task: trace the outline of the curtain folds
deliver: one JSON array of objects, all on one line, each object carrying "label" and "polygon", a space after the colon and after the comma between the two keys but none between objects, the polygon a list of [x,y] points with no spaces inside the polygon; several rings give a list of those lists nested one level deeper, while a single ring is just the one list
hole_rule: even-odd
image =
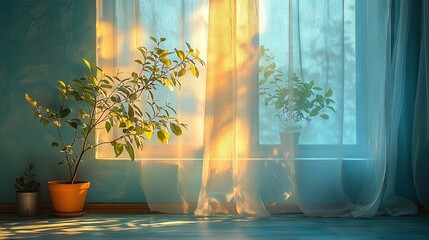
[{"label": "curtain folds", "polygon": [[[167,37],[169,49],[189,43],[200,49],[208,67],[201,68],[199,82],[184,82],[182,94],[171,97],[184,121],[192,128],[164,149],[152,142],[141,155],[141,185],[151,210],[172,213],[192,213],[199,217],[220,214],[256,217],[267,217],[272,213],[302,212],[309,216],[338,216],[371,217],[379,214],[400,215],[417,213],[417,208],[413,202],[397,195],[395,189],[397,159],[398,130],[404,98],[404,87],[408,80],[405,68],[407,62],[406,55],[410,30],[410,1],[402,1],[392,17],[392,0],[363,1],[345,0],[296,0],[278,1],[256,0],[214,0],[170,1],[124,1],[98,0],[97,55],[98,64],[103,68],[133,70],[128,65],[136,56],[135,47],[148,44],[148,36]],[[336,113],[330,113],[330,120],[316,119],[304,125],[296,151],[298,155],[293,159],[281,155],[279,132],[281,128],[274,111],[264,106],[259,97],[260,65],[259,48],[263,44],[274,58],[276,66],[286,76],[292,72],[305,81],[314,80],[315,84],[325,89],[332,89]],[[423,20],[417,93],[415,102],[412,157],[414,180],[419,199],[425,206],[429,206],[427,183],[429,130],[428,119],[429,106],[428,65],[428,19],[423,13]],[[114,154],[105,149],[97,156],[105,159]],[[429,11],[427,0],[422,7]]]},{"label": "curtain folds", "polygon": [[411,7],[411,3],[406,1],[400,1],[395,3],[399,5],[394,10],[398,10],[394,16],[390,18],[392,22],[390,29],[395,30],[391,34],[393,40],[391,40],[390,47],[392,53],[391,58],[386,64],[392,63],[388,69],[385,91],[386,105],[386,128],[388,131],[386,137],[386,177],[384,189],[384,195],[382,201],[381,208],[389,214],[394,216],[398,215],[411,214],[417,213],[417,209],[414,203],[396,195],[395,187],[396,179],[398,156],[398,145],[399,125],[401,117],[401,113],[404,107],[404,97],[405,85],[407,81],[406,71],[407,61],[407,56],[408,38],[410,30]]},{"label": "curtain folds", "polygon": [[251,132],[251,123],[252,109],[251,104],[257,81],[258,47],[258,3],[252,0],[240,1],[230,0],[232,1],[211,1],[209,7],[208,45],[206,103],[204,134],[204,144],[203,167],[201,188],[195,215],[200,216],[209,216],[217,213],[246,215],[263,217],[268,216],[258,193],[258,182],[255,168],[250,158]]},{"label": "curtain folds", "polygon": [[422,14],[421,27],[421,39],[418,74],[416,93],[416,97],[414,109],[414,118],[412,138],[412,155],[413,171],[415,187],[419,201],[423,204],[426,209],[429,209],[429,185],[427,184],[429,181],[429,174],[427,174],[429,167],[429,162],[428,158],[429,154],[429,92],[429,32],[429,18],[428,14],[429,8],[429,1],[422,1],[421,14]]}]

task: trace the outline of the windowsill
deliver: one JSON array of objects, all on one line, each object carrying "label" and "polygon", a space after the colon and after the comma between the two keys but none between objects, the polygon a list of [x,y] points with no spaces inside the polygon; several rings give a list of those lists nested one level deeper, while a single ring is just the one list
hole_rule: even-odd
[{"label": "windowsill", "polygon": [[[312,157],[314,158],[304,157],[299,157],[294,159],[292,158],[237,158],[237,161],[265,161],[269,160],[278,161],[290,160],[303,161],[364,161],[373,160],[375,159],[363,158],[346,158],[348,157],[342,158],[318,158]],[[204,159],[202,158],[185,158],[173,157],[169,158],[166,157],[162,158],[136,158],[135,161],[191,161],[201,161]],[[117,160],[130,160],[132,159],[125,157],[112,158],[114,157],[110,158],[96,158],[96,160],[104,160],[108,161]],[[218,160],[223,161],[221,160],[227,161],[231,159],[229,158],[213,158],[210,160]]]},{"label": "windowsill", "polygon": [[[297,158],[294,160],[305,161],[337,161],[341,160],[350,161],[356,161],[369,160],[366,156],[366,151],[358,145],[299,145],[297,152],[299,153]],[[147,146],[141,151],[135,153],[135,160],[146,161],[203,161],[203,148],[189,145],[183,146],[178,145],[174,146],[170,145],[160,145],[156,146]],[[282,157],[281,150],[279,150],[279,146],[273,145],[258,145],[253,152],[252,150],[245,154],[238,153],[237,159],[240,161],[277,160],[292,160],[292,158]],[[103,146],[103,148],[98,148],[94,157],[98,160],[130,160],[126,152],[117,158],[114,157],[113,150],[108,146]],[[217,153],[212,154],[219,157],[210,159],[217,160],[225,160],[229,161],[232,158],[233,154]]]}]

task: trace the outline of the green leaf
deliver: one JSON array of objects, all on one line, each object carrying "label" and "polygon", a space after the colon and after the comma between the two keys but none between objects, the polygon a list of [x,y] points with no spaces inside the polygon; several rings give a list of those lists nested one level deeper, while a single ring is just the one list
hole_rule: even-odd
[{"label": "green leaf", "polygon": [[264,78],[269,78],[272,74],[273,76],[274,71],[265,71],[264,74]]},{"label": "green leaf", "polygon": [[333,93],[332,89],[330,89],[325,93],[325,97],[331,97]]},{"label": "green leaf", "polygon": [[164,57],[159,60],[166,65],[168,68],[171,64],[171,61],[166,57]]},{"label": "green leaf", "polygon": [[61,107],[59,115],[60,118],[64,118],[68,116],[70,114],[71,110],[69,107],[65,106],[63,107]]},{"label": "green leaf", "polygon": [[183,61],[185,57],[185,55],[183,51],[175,49],[176,53],[176,54],[180,60],[181,59]]},{"label": "green leaf", "polygon": [[66,86],[66,85],[63,81],[59,80],[58,82],[64,89]]},{"label": "green leaf", "polygon": [[132,72],[131,76],[132,76],[134,80],[138,78],[138,74],[136,72]]},{"label": "green leaf", "polygon": [[154,95],[152,91],[149,90],[149,95],[151,99],[152,102],[155,101]]},{"label": "green leaf", "polygon": [[182,131],[179,125],[178,125],[174,123],[170,123],[170,128],[173,133],[177,136],[178,136],[182,135]]},{"label": "green leaf", "polygon": [[130,103],[132,103],[137,100],[137,95],[138,94],[134,93],[130,95],[129,98]]},{"label": "green leaf", "polygon": [[112,127],[110,122],[106,121],[105,124],[105,128],[107,132],[107,133],[111,130],[111,126]]},{"label": "green leaf", "polygon": [[199,75],[199,72],[197,68],[193,65],[190,65],[190,70],[193,76],[197,77],[198,79]]},{"label": "green leaf", "polygon": [[137,148],[141,150],[143,146],[142,142],[141,141],[139,136],[135,136],[134,138]]},{"label": "green leaf", "polygon": [[67,120],[66,122],[72,127],[76,129],[77,129],[78,126],[77,123],[71,120]]},{"label": "green leaf", "polygon": [[317,116],[317,115],[319,111],[319,109],[315,108],[317,109],[313,109],[312,112],[311,110],[309,116],[312,117]]},{"label": "green leaf", "polygon": [[115,96],[111,96],[110,99],[112,102],[117,103],[121,101],[114,95]]},{"label": "green leaf", "polygon": [[130,118],[133,118],[134,117],[134,113],[135,113],[134,109],[131,105],[127,107],[130,108],[128,110],[128,114]]},{"label": "green leaf", "polygon": [[331,106],[326,106],[326,107],[334,112],[336,112],[334,108]]},{"label": "green leaf", "polygon": [[146,53],[147,49],[144,47],[139,47],[138,49],[141,53],[146,60]]},{"label": "green leaf", "polygon": [[186,74],[186,69],[182,68],[178,73],[178,77],[180,77]]},{"label": "green leaf", "polygon": [[86,117],[90,117],[90,115],[81,109],[79,109],[80,118],[85,119]]},{"label": "green leaf", "polygon": [[85,59],[83,59],[84,62],[88,69],[91,70],[91,67],[89,62]]},{"label": "green leaf", "polygon": [[51,146],[54,147],[58,147],[59,145],[59,143],[57,142],[52,142]]},{"label": "green leaf", "polygon": [[157,132],[157,136],[159,141],[162,143],[168,143],[169,139],[170,139],[170,135],[167,131],[163,130],[161,130]]},{"label": "green leaf", "polygon": [[168,88],[170,91],[174,91],[174,86],[171,80],[167,78],[164,79],[165,84]]},{"label": "green leaf", "polygon": [[102,83],[101,88],[106,89],[110,89],[113,87],[109,84],[103,84]]},{"label": "green leaf", "polygon": [[[153,62],[155,62],[155,60],[152,56],[148,56],[147,59]],[[150,65],[147,67],[152,67]]]},{"label": "green leaf", "polygon": [[79,119],[74,118],[76,119],[71,119],[66,121],[70,126],[76,129],[78,128],[76,127],[83,125],[82,121]]},{"label": "green leaf", "polygon": [[144,134],[148,140],[151,140],[153,134],[153,130],[150,128],[146,128],[144,132]]},{"label": "green leaf", "polygon": [[264,74],[264,78],[266,78],[266,79],[270,77],[274,72],[272,71],[265,71]]},{"label": "green leaf", "polygon": [[115,157],[117,157],[122,154],[124,146],[122,145],[124,144],[119,143],[115,143],[114,147]]},{"label": "green leaf", "polygon": [[192,49],[189,43],[187,41],[186,44],[189,50],[193,50]]},{"label": "green leaf", "polygon": [[326,98],[326,100],[327,104],[334,103],[336,102],[334,101],[330,98]]},{"label": "green leaf", "polygon": [[119,87],[118,90],[122,92],[126,95],[128,95],[126,96],[130,95],[130,93],[127,88],[126,88],[123,86]]},{"label": "green leaf", "polygon": [[155,37],[151,36],[150,35],[150,39],[156,43],[157,43],[157,41]]},{"label": "green leaf", "polygon": [[50,124],[50,121],[44,118],[42,118],[41,117],[40,122],[43,126],[46,126],[49,122]]},{"label": "green leaf", "polygon": [[27,101],[28,102],[34,107],[37,107],[37,102],[30,98],[28,94],[26,92],[25,94],[25,98]]},{"label": "green leaf", "polygon": [[97,78],[94,76],[92,76],[91,79],[92,83],[96,86],[98,86],[99,82]]},{"label": "green leaf", "polygon": [[326,120],[330,118],[329,117],[327,114],[320,114],[320,116],[321,118]]},{"label": "green leaf", "polygon": [[134,150],[132,144],[130,142],[126,141],[126,143],[125,147],[132,161],[133,160],[135,159]]},{"label": "green leaf", "polygon": [[129,120],[126,120],[125,125],[126,123],[126,128],[129,128],[133,126],[133,122]]}]

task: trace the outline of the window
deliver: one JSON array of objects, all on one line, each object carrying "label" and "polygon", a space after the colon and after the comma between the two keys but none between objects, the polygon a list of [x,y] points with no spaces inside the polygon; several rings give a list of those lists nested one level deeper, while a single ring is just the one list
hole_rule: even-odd
[{"label": "window", "polygon": [[[292,69],[306,81],[314,80],[317,85],[325,89],[332,88],[334,95],[336,114],[329,113],[330,119],[326,121],[318,117],[314,119],[301,130],[299,157],[336,157],[332,150],[337,148],[341,155],[353,158],[362,156],[362,140],[364,133],[364,111],[360,108],[359,102],[364,100],[361,94],[359,74],[363,69],[364,65],[357,50],[361,48],[356,27],[365,15],[356,12],[363,13],[363,3],[353,0],[330,2],[330,8],[339,10],[328,12],[318,6],[324,6],[320,1],[297,1],[290,19],[284,13],[289,11],[289,1],[278,1],[260,0],[260,34],[259,43],[269,50],[270,56],[274,57],[278,69],[287,75],[289,60],[296,66]],[[281,124],[278,118],[272,118],[276,114],[273,109],[263,104],[263,96],[259,97],[259,135],[258,142],[261,149],[273,149],[281,142],[278,134],[281,130]],[[291,31],[289,22],[292,18],[294,20]],[[293,50],[292,61],[289,54]],[[279,38],[287,40],[278,42]],[[289,47],[290,41],[293,47]]]},{"label": "window", "polygon": [[[304,80],[313,80],[325,89],[332,88],[336,105],[336,114],[330,114],[330,120],[315,119],[301,131],[299,157],[334,157],[332,149],[338,148],[341,156],[360,157],[364,132],[364,112],[359,103],[364,101],[361,94],[359,73],[364,67],[359,62],[362,57],[359,52],[360,44],[356,27],[362,17],[357,12],[363,12],[363,2],[352,0],[330,2],[332,11],[327,13],[326,9],[319,9],[320,0],[297,1],[297,11],[291,15],[295,23],[294,27],[289,32],[288,1],[259,0],[259,45],[264,45],[276,59],[276,64],[281,71],[287,72],[289,61],[289,38],[294,40],[293,60],[297,67],[293,71],[298,71]],[[197,46],[206,58],[207,54],[208,1],[189,2],[185,1],[137,1],[116,5],[115,1],[99,1],[97,22],[98,63],[113,70],[120,68],[124,72],[134,70],[128,65],[136,56],[135,50],[138,46],[151,44],[146,40],[150,35],[161,36],[169,36],[167,47],[185,46],[185,41],[189,41],[193,46]],[[200,79],[183,79],[184,87],[179,95],[165,97],[167,101],[172,102],[179,111],[179,118],[184,122],[190,124],[189,128],[182,137],[172,139],[168,145],[158,144],[155,139],[146,144],[145,151],[136,154],[136,158],[184,158],[195,159],[202,158],[203,148],[205,81],[205,70],[201,69]],[[257,133],[252,141],[252,157],[267,157],[279,143],[278,133],[281,125],[273,118],[274,112],[263,105],[255,93],[255,106],[259,106],[257,115],[252,120],[252,134]],[[108,159],[114,157],[109,145],[97,151],[97,158]],[[114,19],[114,23],[106,21],[107,18]],[[99,138],[108,137],[101,134]]]}]

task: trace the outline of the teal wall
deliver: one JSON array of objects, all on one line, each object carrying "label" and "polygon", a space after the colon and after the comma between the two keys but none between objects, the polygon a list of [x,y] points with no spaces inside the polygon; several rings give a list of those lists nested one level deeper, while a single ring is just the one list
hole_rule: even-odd
[{"label": "teal wall", "polygon": [[[42,184],[42,202],[49,202],[49,196],[46,184],[48,180],[63,179],[68,176],[65,165],[57,166],[59,156],[50,146],[50,140],[56,135],[48,128],[43,128],[32,115],[31,108],[25,101],[24,96],[26,92],[39,101],[49,104],[56,93],[54,86],[57,80],[67,80],[79,76],[86,71],[81,59],[86,58],[93,62],[95,58],[96,40],[95,32],[96,14],[95,0],[82,0],[78,1],[68,0],[1,0],[0,5],[0,147],[0,203],[15,203],[15,190],[13,186],[16,177],[22,175],[29,162],[35,163],[38,179]],[[81,170],[79,177],[91,181],[91,188],[88,194],[87,202],[105,202],[140,203],[146,201],[140,183],[139,162],[125,161],[108,161],[94,160],[93,156],[88,156]]]},{"label": "teal wall", "polygon": [[[95,15],[96,11],[95,0],[0,0],[0,145],[0,203],[15,203],[14,179],[23,173],[29,162],[35,162],[39,180],[42,184],[42,202],[48,202],[49,198],[46,184],[49,180],[66,178],[67,172],[65,166],[57,166],[59,156],[50,146],[50,141],[55,135],[50,129],[42,127],[32,116],[30,106],[24,101],[24,95],[27,91],[33,97],[48,104],[56,93],[53,85],[58,79],[66,80],[80,75],[86,71],[81,61],[83,57],[95,61],[96,38],[95,33]],[[80,178],[91,181],[92,185],[88,195],[88,202],[96,202],[111,203],[115,202],[130,203],[140,203],[146,201],[141,185],[140,163],[129,161],[110,161],[94,160],[92,156],[88,156],[80,173]],[[398,174],[398,192],[415,200],[414,186],[409,172]],[[351,182],[357,178],[348,176]]]}]

